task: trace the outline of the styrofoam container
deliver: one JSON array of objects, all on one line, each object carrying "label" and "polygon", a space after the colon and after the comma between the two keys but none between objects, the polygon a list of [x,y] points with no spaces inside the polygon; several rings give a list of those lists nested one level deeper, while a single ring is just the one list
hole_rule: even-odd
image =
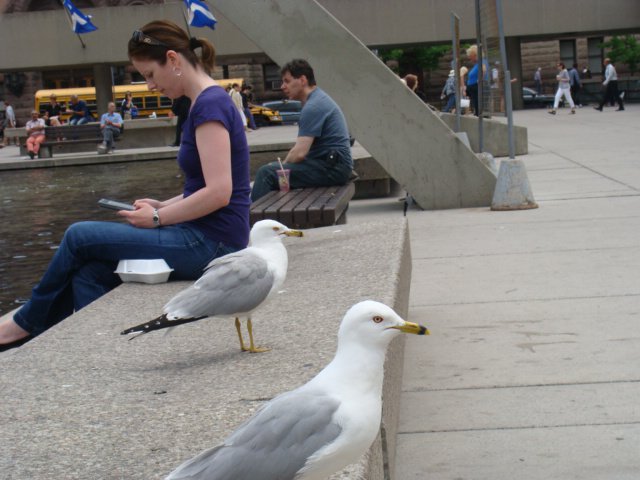
[{"label": "styrofoam container", "polygon": [[151,259],[149,260],[139,259],[133,260],[121,260],[118,265],[114,273],[119,275],[123,282],[138,282],[150,284],[166,283],[172,270],[168,265],[164,259]]}]

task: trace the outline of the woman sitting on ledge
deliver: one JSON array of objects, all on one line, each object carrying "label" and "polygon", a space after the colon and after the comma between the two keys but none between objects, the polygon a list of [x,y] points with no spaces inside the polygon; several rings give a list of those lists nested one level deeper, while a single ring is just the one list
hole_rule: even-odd
[{"label": "woman sitting on ledge", "polygon": [[[41,281],[33,290],[31,299],[10,317],[0,323],[0,351],[14,347],[41,333],[122,283],[114,271],[120,259],[146,259],[163,258],[173,270],[172,279],[196,280],[212,259],[246,247],[249,235],[250,186],[249,181],[249,151],[241,117],[227,94],[208,74],[213,68],[215,54],[213,46],[208,40],[191,38],[178,26],[168,21],[155,21],[134,32],[128,44],[129,56],[135,68],[145,77],[150,89],[158,90],[173,99],[186,95],[192,100],[192,107],[184,127],[178,162],[184,172],[185,184],[182,194],[164,201],[143,198],[133,202],[137,210],[117,212],[129,223],[111,222],[79,222],[69,227]],[[195,49],[201,49],[201,57],[196,56]]]}]

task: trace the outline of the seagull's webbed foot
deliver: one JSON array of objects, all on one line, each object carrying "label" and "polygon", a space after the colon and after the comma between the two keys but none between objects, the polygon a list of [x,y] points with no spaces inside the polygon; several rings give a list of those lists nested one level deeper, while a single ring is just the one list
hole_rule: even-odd
[{"label": "seagull's webbed foot", "polygon": [[250,342],[249,343],[249,347],[246,346],[244,342],[241,330],[241,324],[240,320],[237,316],[235,319],[235,325],[237,332],[240,344],[241,351],[245,352],[256,353],[260,353],[270,351],[270,348],[260,347],[255,346],[253,337],[252,326],[252,322],[250,318],[248,318],[247,323],[247,328],[249,335]]}]

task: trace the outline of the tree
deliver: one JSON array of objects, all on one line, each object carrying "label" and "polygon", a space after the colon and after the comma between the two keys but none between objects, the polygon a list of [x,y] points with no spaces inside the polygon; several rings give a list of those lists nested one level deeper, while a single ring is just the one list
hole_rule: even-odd
[{"label": "tree", "polygon": [[600,47],[608,49],[608,56],[614,64],[617,63],[623,63],[628,66],[632,76],[638,69],[638,65],[640,64],[640,44],[634,35],[627,35],[623,37],[614,36],[606,42],[602,43]]},{"label": "tree", "polygon": [[398,63],[398,73],[401,75],[416,69],[432,71],[438,68],[440,59],[452,49],[449,45],[439,45],[441,46],[418,47],[410,47],[402,49],[379,50],[380,58],[385,62],[393,60]]},{"label": "tree", "polygon": [[[443,56],[451,51],[451,45],[440,45],[436,46],[423,46],[411,47],[400,49],[382,49],[377,52],[384,63],[397,63],[397,68],[391,67],[395,72],[401,76],[411,73],[417,74],[421,83],[428,87],[430,83],[430,76],[431,72],[439,68],[439,61]],[[427,76],[422,75],[426,70]]]}]

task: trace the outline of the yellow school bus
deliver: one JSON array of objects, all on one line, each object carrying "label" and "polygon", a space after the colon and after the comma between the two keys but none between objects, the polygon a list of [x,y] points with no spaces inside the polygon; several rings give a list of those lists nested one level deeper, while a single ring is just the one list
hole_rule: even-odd
[{"label": "yellow school bus", "polygon": [[[125,97],[126,92],[132,92],[133,103],[138,107],[138,116],[143,117],[148,117],[152,112],[156,112],[156,116],[167,116],[170,112],[172,100],[156,91],[150,91],[147,87],[146,83],[139,84],[123,85],[117,85],[113,87],[113,94],[117,109],[119,112],[121,103]],[[40,90],[36,92],[34,109],[39,112],[43,112],[50,102],[50,95],[55,94],[58,102],[64,106],[68,106],[71,95],[77,95],[79,99],[85,101],[90,111],[97,121],[103,112],[97,112],[95,87],[76,87],[78,88],[56,89],[50,89]],[[61,119],[66,122],[71,115],[68,113],[61,113]]]},{"label": "yellow school bus", "polygon": [[[145,81],[128,85],[117,85],[113,87],[113,95],[117,111],[120,111],[120,106],[127,92],[132,92],[132,99],[138,110],[138,118],[149,117],[154,111],[157,116],[168,116],[171,110],[172,102],[170,98],[163,95],[159,92],[149,90]],[[49,104],[51,95],[56,94],[58,103],[62,104],[63,108],[69,104],[70,97],[75,94],[81,100],[85,101],[95,120],[98,121],[103,112],[97,112],[95,87],[77,87],[75,88],[38,90],[35,95],[35,110],[42,113]],[[258,123],[265,125],[281,123],[281,118],[278,113],[262,107],[252,107],[252,113]],[[224,88],[237,83],[242,86],[243,78],[232,78],[230,79],[216,79],[217,83]],[[68,121],[71,113],[62,113],[60,116],[62,121]]]}]

